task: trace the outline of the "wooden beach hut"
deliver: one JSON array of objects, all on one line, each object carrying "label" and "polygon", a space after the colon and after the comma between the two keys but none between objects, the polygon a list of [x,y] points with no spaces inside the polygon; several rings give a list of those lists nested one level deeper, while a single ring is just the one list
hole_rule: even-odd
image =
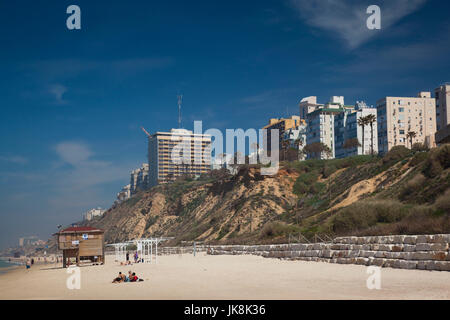
[{"label": "wooden beach hut", "polygon": [[82,262],[89,261],[92,263],[98,263],[103,264],[105,261],[104,231],[100,229],[91,227],[70,227],[65,229],[64,229],[55,234],[57,238],[58,249],[63,251],[63,266],[64,268],[70,265],[70,259],[75,258],[77,266]]}]

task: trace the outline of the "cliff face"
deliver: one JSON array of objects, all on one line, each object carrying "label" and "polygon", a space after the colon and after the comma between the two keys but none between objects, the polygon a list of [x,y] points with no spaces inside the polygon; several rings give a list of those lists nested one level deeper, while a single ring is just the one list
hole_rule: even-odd
[{"label": "cliff face", "polygon": [[[285,163],[276,176],[261,176],[259,168],[245,166],[234,176],[210,176],[197,181],[184,180],[168,185],[159,186],[137,194],[130,199],[108,210],[103,217],[88,224],[106,230],[106,240],[110,243],[151,236],[161,236],[174,237],[173,244],[194,240],[215,243],[249,243],[287,240],[289,235],[302,235],[310,237],[317,233],[336,235],[360,234],[425,233],[443,232],[450,228],[450,210],[443,199],[450,184],[447,149],[439,156],[436,151],[415,153],[405,150],[389,154],[383,158],[366,156],[337,160]],[[408,226],[420,225],[419,220],[430,224],[423,231],[403,226],[408,221]],[[437,228],[432,227],[436,222],[441,226]]]},{"label": "cliff face", "polygon": [[296,204],[298,198],[293,192],[293,185],[298,175],[294,170],[281,169],[276,176],[261,176],[258,168],[247,168],[241,170],[236,176],[219,179],[215,181],[181,181],[165,186],[159,186],[148,191],[143,192],[107,211],[102,219],[91,222],[91,225],[105,229],[107,241],[114,242],[154,235],[175,237],[179,241],[196,239],[210,241],[217,241],[254,232],[259,229],[268,221],[284,213]]}]

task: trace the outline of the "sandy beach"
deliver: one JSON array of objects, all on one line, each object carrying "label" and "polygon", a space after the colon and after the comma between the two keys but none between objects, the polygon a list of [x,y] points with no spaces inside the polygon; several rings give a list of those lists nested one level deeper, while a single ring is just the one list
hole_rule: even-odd
[{"label": "sandy beach", "polygon": [[[137,264],[130,266],[121,266],[109,256],[106,265],[81,267],[81,288],[69,290],[65,284],[70,274],[58,265],[36,265],[28,271],[21,267],[0,276],[0,299],[245,299],[405,299],[450,299],[450,272],[393,269],[383,268],[381,275],[381,290],[368,290],[365,283],[369,276],[366,272],[366,267],[357,265],[344,265],[312,262],[279,260],[247,255],[239,256],[209,256],[202,253],[194,257],[188,254],[162,256],[158,257],[158,264]],[[119,271],[127,272],[131,270],[146,281],[145,282],[112,284],[112,280]]]}]

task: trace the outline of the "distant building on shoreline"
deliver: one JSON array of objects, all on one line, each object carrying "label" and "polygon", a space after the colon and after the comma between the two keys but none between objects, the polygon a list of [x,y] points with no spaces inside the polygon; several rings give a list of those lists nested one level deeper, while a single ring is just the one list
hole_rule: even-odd
[{"label": "distant building on shoreline", "polygon": [[131,185],[129,184],[125,186],[124,186],[121,191],[117,194],[117,198],[116,203],[120,203],[129,199],[130,199],[131,195]]},{"label": "distant building on shoreline", "polygon": [[23,247],[33,245],[40,245],[44,243],[44,241],[40,240],[39,240],[37,236],[26,236],[28,237],[23,237],[19,238],[19,247]]},{"label": "distant building on shoreline", "polygon": [[130,195],[136,194],[139,191],[145,190],[149,188],[149,166],[147,163],[143,163],[141,167],[131,172],[130,183]]},{"label": "distant building on shoreline", "polygon": [[[148,138],[149,187],[173,181],[182,176],[197,176],[211,172],[211,136],[203,134],[195,134],[191,131],[183,129],[171,129],[171,132],[157,132]],[[173,158],[174,154],[176,159]]]},{"label": "distant building on shoreline", "polygon": [[408,132],[414,132],[415,136],[412,139],[412,144],[417,143],[421,143],[426,144],[430,148],[435,146],[436,122],[436,100],[431,97],[431,92],[419,92],[418,97],[386,97],[377,101],[378,140],[379,154],[386,154],[392,147],[401,145],[411,148],[410,136],[408,136]]},{"label": "distant building on shoreline", "polygon": [[102,216],[105,212],[106,210],[103,209],[99,207],[97,208],[95,208],[88,211],[84,214],[84,220],[89,221],[91,221],[93,218]]}]

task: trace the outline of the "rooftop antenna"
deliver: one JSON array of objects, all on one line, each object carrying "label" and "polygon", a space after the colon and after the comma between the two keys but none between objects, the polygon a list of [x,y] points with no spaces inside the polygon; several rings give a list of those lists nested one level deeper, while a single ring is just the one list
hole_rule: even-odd
[{"label": "rooftop antenna", "polygon": [[178,100],[178,112],[179,110],[178,119],[178,128],[181,128],[181,108],[183,95],[179,95],[177,96]]}]

